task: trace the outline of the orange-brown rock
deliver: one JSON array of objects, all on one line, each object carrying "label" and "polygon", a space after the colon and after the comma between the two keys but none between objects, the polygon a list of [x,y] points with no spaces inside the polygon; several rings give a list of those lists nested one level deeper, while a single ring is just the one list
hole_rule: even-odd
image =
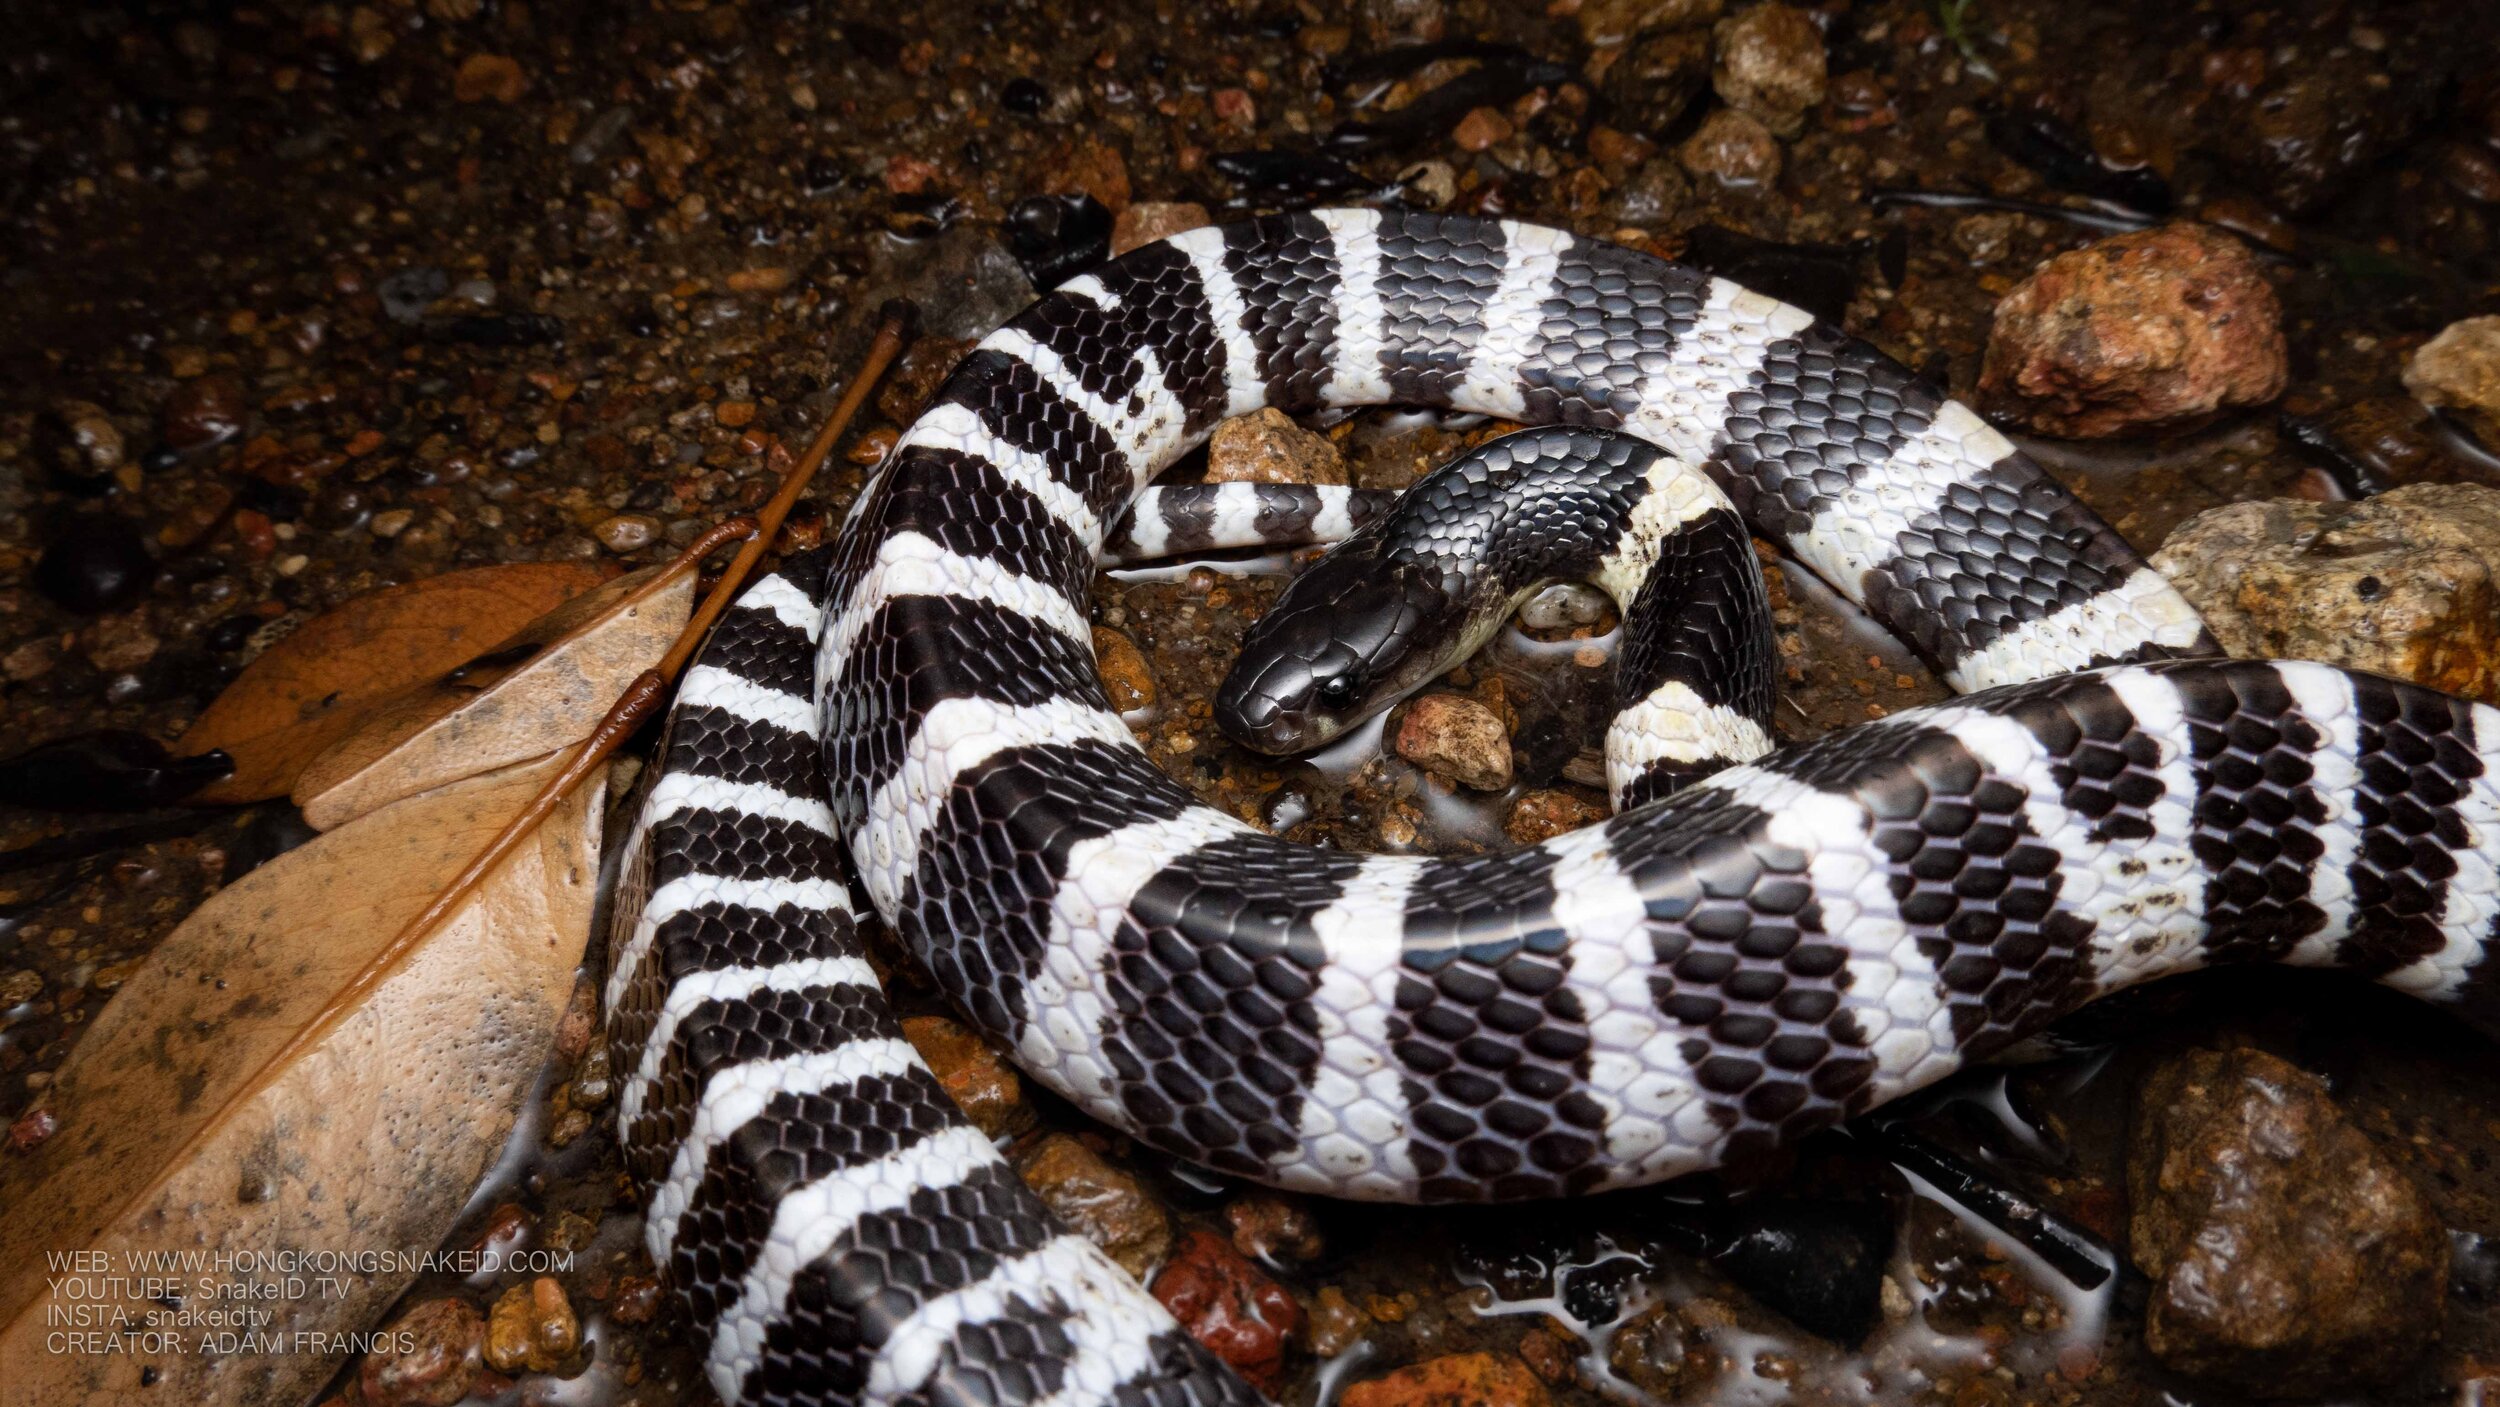
[{"label": "orange-brown rock", "polygon": [[1541,1380],[1523,1363],[1515,1358],[1487,1353],[1470,1353],[1440,1357],[1398,1371],[1382,1378],[1349,1387],[1340,1399],[1341,1407],[1545,1407],[1550,1399]]},{"label": "orange-brown rock", "polygon": [[974,1125],[993,1138],[1010,1136],[1031,1127],[1037,1117],[1016,1071],[979,1034],[944,1016],[923,1015],[905,1018],[902,1023],[905,1035]]},{"label": "orange-brown rock", "polygon": [[2266,1397],[2306,1397],[2379,1385],[2404,1372],[2438,1334],[2444,1316],[2449,1247],[2443,1224],[2407,1173],[2340,1113],[2320,1079],[2263,1051],[2190,1050],[2151,1072],[2139,1093],[2128,1163],[2130,1257],[2153,1281],[2144,1340],[2156,1357],[2181,1373]]},{"label": "orange-brown rock", "polygon": [[2239,240],[2198,224],[2179,224],[2110,238],[2051,259],[1998,302],[1978,387],[1983,408],[2044,434],[2074,438],[2096,438],[2194,427],[2230,408],[2264,404],[2281,395],[2289,372],[2279,301],[2262,268]]}]

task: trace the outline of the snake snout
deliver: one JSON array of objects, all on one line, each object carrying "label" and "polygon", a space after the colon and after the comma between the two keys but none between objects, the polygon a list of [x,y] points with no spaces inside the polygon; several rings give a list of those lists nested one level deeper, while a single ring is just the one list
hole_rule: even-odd
[{"label": "snake snout", "polygon": [[1325,720],[1313,717],[1306,704],[1313,691],[1310,663],[1293,655],[1275,655],[1249,667],[1236,667],[1221,684],[1213,704],[1214,719],[1225,736],[1251,750],[1270,755],[1287,755],[1304,751],[1328,741],[1320,729]]}]

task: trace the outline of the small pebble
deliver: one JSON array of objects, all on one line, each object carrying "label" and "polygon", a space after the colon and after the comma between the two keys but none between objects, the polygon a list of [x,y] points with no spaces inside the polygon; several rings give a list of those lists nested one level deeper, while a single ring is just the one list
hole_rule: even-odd
[{"label": "small pebble", "polygon": [[156,566],[135,524],[117,513],[80,514],[55,531],[36,564],[33,581],[39,591],[64,609],[89,614],[117,609],[134,602],[146,593],[155,578]]},{"label": "small pebble", "polygon": [[[1696,100],[1708,90],[1711,70],[1710,37],[1706,30],[1687,28],[1649,34],[1620,54],[1607,69],[1599,87],[1610,106],[1610,119],[1635,139],[1663,140],[1679,125]],[[1604,147],[1591,133],[1590,155],[1605,165]],[[1618,145],[1611,154],[1619,160],[1630,155]]]},{"label": "small pebble", "polygon": [[1659,1303],[1631,1317],[1615,1329],[1607,1341],[1608,1364],[1621,1379],[1654,1399],[1670,1402],[1707,1384],[1718,1374],[1719,1354],[1710,1345],[1708,1332],[1683,1321],[1672,1304]]},{"label": "small pebble", "polygon": [[1515,844],[1532,845],[1605,819],[1609,813],[1607,808],[1570,792],[1552,789],[1526,792],[1513,804],[1504,824],[1505,833]]},{"label": "small pebble", "polygon": [[135,611],[103,617],[82,633],[81,643],[87,659],[98,668],[110,672],[137,670],[156,656],[161,642],[149,625],[144,613]]},{"label": "small pebble", "polygon": [[1775,135],[1756,116],[1731,108],[1713,110],[1694,133],[1677,150],[1678,158],[1691,176],[1741,190],[1767,187],[1777,182],[1782,168],[1782,154]]},{"label": "small pebble", "polygon": [[179,383],[160,411],[160,434],[167,447],[186,454],[233,439],[243,428],[248,414],[246,393],[240,383],[225,375],[206,375]]},{"label": "small pebble", "polygon": [[797,271],[786,266],[773,265],[747,268],[734,271],[725,277],[725,285],[732,293],[751,294],[768,294],[780,292],[788,288],[796,281]]},{"label": "small pebble", "polygon": [[1456,173],[1449,163],[1436,160],[1426,160],[1407,168],[1398,178],[1401,189],[1417,203],[1428,208],[1438,208],[1446,205],[1456,196]]},{"label": "small pebble", "polygon": [[1462,694],[1434,693],[1418,697],[1407,709],[1396,734],[1395,747],[1398,755],[1430,772],[1476,790],[1499,791],[1509,787],[1512,775],[1511,743],[1501,719],[1486,705]]},{"label": "small pebble", "polygon": [[56,636],[42,636],[19,644],[0,657],[0,674],[15,683],[25,683],[43,677],[58,663],[61,648]]},{"label": "small pebble", "polygon": [[1096,138],[1072,139],[1055,148],[1045,163],[1039,184],[1043,193],[1051,195],[1088,195],[1115,216],[1130,205],[1131,186],[1124,158],[1118,148]]},{"label": "small pebble", "polygon": [[923,1015],[903,1019],[904,1033],[947,1091],[976,1127],[993,1138],[1009,1137],[1031,1127],[1037,1117],[1017,1072],[977,1033],[948,1017]]},{"label": "small pebble", "polygon": [[567,1102],[575,1108],[595,1108],[604,1103],[610,1094],[612,1086],[609,1047],[603,1042],[588,1048],[576,1064],[572,1078],[567,1087]]},{"label": "small pebble", "polygon": [[1453,132],[1453,141],[1463,151],[1482,152],[1510,138],[1515,130],[1508,118],[1495,108],[1479,107],[1468,112]]},{"label": "small pebble", "polygon": [[502,1373],[550,1372],[570,1358],[579,1346],[579,1323],[560,1283],[550,1276],[538,1276],[526,1285],[514,1285],[498,1298],[489,1315],[484,1348],[486,1362]]},{"label": "small pebble", "polygon": [[1523,629],[1534,632],[1566,632],[1576,628],[1594,626],[1603,621],[1612,608],[1612,601],[1603,591],[1586,582],[1555,582],[1540,590],[1520,608],[1517,619]]},{"label": "small pebble", "polygon": [[1757,117],[1777,136],[1793,138],[1802,132],[1804,113],[1823,101],[1827,90],[1828,64],[1822,33],[1805,10],[1775,2],[1756,5],[1716,24],[1713,37],[1717,56],[1712,75],[1713,88],[1729,106]]},{"label": "small pebble", "polygon": [[1428,43],[1441,39],[1448,30],[1448,8],[1444,0],[1360,0],[1354,8],[1365,37],[1377,46],[1404,41]]},{"label": "small pebble", "polygon": [[1308,1311],[1308,1342],[1311,1353],[1323,1359],[1332,1358],[1357,1344],[1372,1321],[1362,1308],[1354,1304],[1339,1287],[1331,1286],[1322,1289],[1313,1298]]},{"label": "small pebble", "polygon": [[2453,322],[2414,353],[2403,370],[2404,386],[2425,404],[2450,411],[2465,422],[2486,447],[2500,452],[2500,316],[2480,316]]},{"label": "small pebble", "polygon": [[1207,482],[1250,482],[1300,484],[1346,484],[1346,468],[1333,441],[1302,428],[1280,411],[1271,407],[1220,423],[1209,442]]},{"label": "small pebble", "polygon": [[421,1301],[384,1328],[355,1377],[365,1407],[451,1407],[469,1395],[480,1373],[485,1321],[474,1306],[457,1297]]},{"label": "small pebble", "polygon": [[[59,1131],[59,1117],[48,1104],[38,1103],[23,1112],[10,1124],[6,1141],[10,1150],[22,1153],[34,1149]],[[32,1076],[27,1082],[30,1088],[35,1087],[36,1081]]]},{"label": "small pebble", "polygon": [[1287,1347],[1303,1326],[1303,1310],[1293,1295],[1238,1253],[1226,1239],[1203,1227],[1193,1227],[1183,1237],[1171,1259],[1155,1277],[1150,1292],[1199,1340],[1252,1384],[1272,1393],[1281,1383]]},{"label": "small pebble", "polygon": [[1724,9],[1725,0],[1581,0],[1576,17],[1584,42],[1596,48],[1622,45],[1644,33],[1702,25],[1718,18]]},{"label": "small pebble", "polygon": [[481,53],[472,55],[461,63],[453,78],[453,96],[462,102],[492,101],[508,104],[518,101],[527,88],[527,76],[519,63],[508,56]]},{"label": "small pebble", "polygon": [[1217,120],[1224,125],[1244,132],[1256,127],[1258,119],[1256,105],[1250,94],[1242,88],[1225,88],[1217,90],[1213,96],[1212,107]]},{"label": "small pebble", "polygon": [[1952,243],[1976,265],[1984,266],[2000,262],[2006,258],[2024,226],[2024,216],[2007,212],[1978,212],[1963,217],[1955,222],[1951,234]]},{"label": "small pebble", "polygon": [[1093,633],[1098,670],[1116,712],[1126,713],[1153,705],[1156,698],[1156,684],[1151,668],[1134,640],[1122,631],[1097,627]]},{"label": "small pebble", "polygon": [[610,1301],[608,1315],[614,1322],[627,1325],[641,1325],[653,1322],[667,1302],[661,1283],[655,1276],[626,1275],[618,1281]]},{"label": "small pebble", "polygon": [[565,1148],[589,1131],[592,1121],[587,1111],[566,1106],[557,1113],[547,1135],[547,1143],[553,1148]]},{"label": "small pebble", "polygon": [[611,552],[621,554],[633,552],[649,546],[661,536],[664,527],[659,520],[649,515],[628,513],[614,515],[600,522],[594,530],[594,535],[600,546]]},{"label": "small pebble", "polygon": [[[577,981],[566,1008],[558,1022],[554,1043],[556,1055],[563,1060],[578,1060],[600,1035],[597,986],[586,977]],[[612,792],[621,795],[627,786],[623,784],[612,784]]]},{"label": "small pebble", "polygon": [[1020,76],[1009,81],[1001,90],[1000,103],[1007,111],[1022,116],[1038,116],[1048,107],[1050,100],[1049,90],[1029,76]]},{"label": "small pebble", "polygon": [[1310,1206],[1296,1198],[1277,1192],[1251,1192],[1226,1205],[1225,1216],[1234,1248],[1245,1256],[1268,1265],[1285,1266],[1304,1264],[1319,1258],[1326,1244]]},{"label": "small pebble", "polygon": [[888,158],[884,172],[884,183],[891,193],[901,195],[917,195],[926,192],[938,178],[938,170],[932,163],[908,154],[898,153]]},{"label": "small pebble", "polygon": [[63,400],[53,405],[47,423],[58,432],[59,441],[50,459],[64,473],[76,478],[91,479],[111,476],[126,463],[126,445],[121,432],[101,406],[82,400]]},{"label": "small pebble", "polygon": [[1093,1242],[1131,1274],[1142,1277],[1163,1259],[1173,1243],[1169,1216],[1135,1175],[1110,1163],[1080,1137],[1062,1133],[1049,1135],[1018,1159],[1017,1168],[1027,1184],[1063,1221]]},{"label": "small pebble", "polygon": [[389,539],[397,537],[409,527],[415,518],[414,510],[401,508],[388,510],[374,514],[368,524],[369,531],[378,538]]}]

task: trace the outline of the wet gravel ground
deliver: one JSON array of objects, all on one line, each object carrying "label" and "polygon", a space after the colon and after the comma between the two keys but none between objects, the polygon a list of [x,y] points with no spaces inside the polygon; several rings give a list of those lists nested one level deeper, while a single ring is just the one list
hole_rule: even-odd
[{"label": "wet gravel ground", "polygon": [[[1719,6],[1366,0],[1364,4],[524,4],[514,0],[376,0],[364,5],[13,7],[0,81],[0,694],[16,741],[113,726],[171,739],[274,632],[354,593],[471,564],[561,558],[644,565],[763,496],[831,404],[883,297],[914,291],[934,331],[879,403],[883,431],[906,419],[954,350],[1025,296],[1002,224],[1045,261],[1098,214],[1018,205],[1036,194],[1199,203],[1218,214],[1365,197],[1538,219],[1650,245],[1843,312],[1850,327],[1968,394],[1994,302],[2044,258],[2133,220],[2081,192],[2145,192],[2042,152],[2024,131],[2065,132],[2261,250],[2286,306],[2294,379],[2281,405],[2158,444],[2039,445],[2042,457],[2147,552],[2195,511],[2240,499],[2464,479],[2500,485],[2496,464],[2403,394],[2402,357],[2453,317],[2500,310],[2500,20],[2452,3],[2055,4],[2054,0],[1831,0],[1810,9],[1829,55],[1829,96],[1771,151],[1778,173],[1688,148],[1716,104],[1685,40],[1627,40],[1642,13]],[[1758,1177],[1774,1196],[1874,1207],[1897,1241],[1874,1332],[1855,1349],[1806,1332],[1677,1244],[1674,1192],[1523,1212],[1318,1210],[1325,1252],[1275,1273],[1311,1310],[1283,1399],[1302,1403],[1397,1364],[1483,1347],[1521,1356],[1559,1402],[2223,1403],[2154,1370],[2138,1342],[2143,1286],[2127,1275],[2090,1294],[1835,1134]],[[2108,1059],[1973,1079],[1921,1127],[2087,1229],[2121,1235],[2126,1092],[2159,1053],[2237,1031],[2331,1076],[2339,1103],[2417,1176],[2451,1228],[2500,1230],[2500,1139],[2488,1046],[2390,995],[2243,972],[2192,984]],[[1212,734],[1204,702],[1280,566],[1262,561],[1122,574],[1100,585],[1096,619],[1137,642],[1157,689],[1136,719],[1155,758],[1220,806],[1347,847],[1461,850],[1499,843],[1522,794],[1559,813],[1603,799],[1571,780],[1571,741],[1602,714],[1603,624],[1542,642],[1515,634],[1462,680],[1548,740],[1509,795],[1466,794],[1361,745],[1312,765],[1250,758]],[[564,1285],[590,1348],[552,1372],[477,1378],[480,1397],[535,1402],[707,1400],[638,1249],[598,1071],[560,1060],[510,1156],[453,1241],[578,1248]],[[0,871],[0,1115],[38,1108],[49,1072],[137,960],[209,891],[297,836],[279,809],[256,808],[78,862]],[[1802,577],[1777,577],[1792,739],[1942,696],[1930,672]],[[2500,1381],[2499,1287],[2464,1255],[2442,1345],[2386,1403],[2473,1401]],[[1396,484],[1485,428],[1373,415],[1338,432],[1359,483]],[[41,554],[101,517],[135,531],[150,564],[119,584],[101,548],[55,559],[108,609],[73,613],[37,584]],[[1184,1222],[1219,1226],[1233,1194],[1113,1144]],[[836,464],[782,545],[818,541],[860,482],[859,460]],[[123,822],[2,810],[0,845]],[[1766,1274],[1830,1281],[1832,1245],[1809,1242]],[[511,1282],[416,1287],[489,1306]],[[940,997],[898,969],[905,1002],[934,1012]]]}]

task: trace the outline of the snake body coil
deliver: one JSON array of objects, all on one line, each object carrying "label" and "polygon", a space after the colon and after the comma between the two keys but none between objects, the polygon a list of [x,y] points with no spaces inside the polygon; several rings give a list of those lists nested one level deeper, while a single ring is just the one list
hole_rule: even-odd
[{"label": "snake body coil", "polygon": [[[1648,1182],[1753,1154],[1922,1086],[2110,990],[2212,962],[2331,964],[2487,1012],[2500,845],[2500,712],[2327,666],[2219,662],[2194,613],[2111,532],[1993,430],[1862,343],[1772,300],[1623,248],[1505,222],[1347,209],[1178,235],[1072,281],[979,344],[864,493],[835,546],[751,587],[686,680],[630,852],[607,990],[627,1150],[653,1185],[648,1242],[694,1316],[725,1399],[793,1403],[1249,1403],[1257,1400],[1091,1246],[1057,1225],[913,1055],[878,992],[853,928],[871,905],[978,1024],[1053,1090],[1154,1145],[1232,1174],[1330,1195],[1425,1201],[1560,1196]],[[1138,750],[1095,676],[1085,602],[1099,557],[1260,538],[1250,496],[1167,492],[1124,520],[1148,481],[1228,415],[1396,402],[1622,431],[1715,478],[1753,528],[1917,645],[1967,697],[1779,751],[1545,844],[1479,857],[1356,856],[1283,842],[1198,803]],[[1636,487],[1595,528],[1607,554],[1670,541],[1684,520]],[[1337,537],[1380,505],[1284,495],[1270,530]],[[1631,731],[1674,738],[1669,709]]]}]

